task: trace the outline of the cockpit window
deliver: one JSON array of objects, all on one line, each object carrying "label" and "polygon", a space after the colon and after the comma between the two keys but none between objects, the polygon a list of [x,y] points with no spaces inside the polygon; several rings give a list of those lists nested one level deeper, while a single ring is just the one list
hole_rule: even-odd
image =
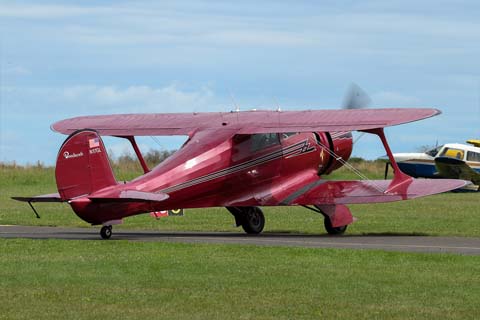
[{"label": "cockpit window", "polygon": [[428,155],[432,157],[435,157],[441,149],[444,146],[440,146],[425,152]]},{"label": "cockpit window", "polygon": [[273,145],[279,144],[280,143],[279,138],[277,133],[266,133],[264,134],[253,134],[251,137],[251,150],[253,151],[257,151]]},{"label": "cockpit window", "polygon": [[476,152],[468,151],[467,154],[467,161],[478,162],[480,162],[480,153]]},{"label": "cockpit window", "polygon": [[280,134],[282,139],[284,140],[289,138],[290,137],[298,134],[298,132],[284,132],[286,133],[282,133]]},{"label": "cockpit window", "polygon": [[440,155],[441,156],[453,158],[459,159],[463,159],[464,157],[464,150],[452,148],[448,148],[448,147],[444,149]]}]

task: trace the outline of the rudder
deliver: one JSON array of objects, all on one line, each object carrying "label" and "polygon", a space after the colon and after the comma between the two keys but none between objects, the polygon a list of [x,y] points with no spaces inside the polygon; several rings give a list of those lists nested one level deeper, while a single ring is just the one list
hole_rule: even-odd
[{"label": "rudder", "polygon": [[90,194],[103,188],[113,185],[117,183],[110,165],[105,147],[101,138],[95,130],[85,129],[74,132],[65,140],[58,153],[55,172],[57,187],[62,200],[68,200],[77,197]]}]

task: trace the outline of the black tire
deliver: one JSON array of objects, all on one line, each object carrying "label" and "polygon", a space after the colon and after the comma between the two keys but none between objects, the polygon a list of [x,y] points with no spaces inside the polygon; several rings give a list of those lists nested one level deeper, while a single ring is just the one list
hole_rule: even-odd
[{"label": "black tire", "polygon": [[258,234],[262,232],[264,228],[265,222],[265,218],[263,213],[261,209],[257,207],[249,207],[245,209],[242,221],[242,227],[247,234]]},{"label": "black tire", "polygon": [[103,226],[100,231],[100,234],[103,240],[104,238],[105,240],[110,238],[112,234],[112,226]]},{"label": "black tire", "polygon": [[348,226],[348,225],[336,227],[333,227],[329,218],[325,216],[324,221],[324,225],[327,232],[331,235],[339,235],[343,234],[346,230]]}]

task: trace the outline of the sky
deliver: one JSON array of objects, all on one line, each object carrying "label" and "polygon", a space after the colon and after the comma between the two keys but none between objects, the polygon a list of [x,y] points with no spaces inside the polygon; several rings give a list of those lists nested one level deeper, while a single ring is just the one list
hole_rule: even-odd
[{"label": "sky", "polygon": [[[0,1],[0,161],[21,164],[42,163],[53,166],[60,145],[66,137],[50,130],[50,125],[59,120],[75,116],[96,114],[222,111],[260,109],[300,110],[305,109],[339,109],[348,87],[353,81],[370,95],[372,107],[434,107],[443,111],[441,116],[385,130],[393,152],[415,151],[423,146],[480,138],[480,26],[478,1],[379,1],[161,1]],[[364,135],[354,146],[353,155],[372,159],[386,154],[378,139]],[[184,137],[153,139],[146,137],[139,140],[141,150],[178,148]],[[129,151],[125,141],[106,138],[107,147],[116,156]]]}]

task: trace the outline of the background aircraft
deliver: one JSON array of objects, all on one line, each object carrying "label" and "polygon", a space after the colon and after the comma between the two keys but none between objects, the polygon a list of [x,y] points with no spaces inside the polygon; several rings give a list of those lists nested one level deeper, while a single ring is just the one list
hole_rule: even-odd
[{"label": "background aircraft", "polygon": [[[426,152],[418,153],[394,153],[393,155],[398,165],[403,172],[415,178],[421,177],[428,178],[443,178],[462,179],[471,181],[474,184],[465,187],[472,190],[479,190],[480,180],[480,140],[468,140],[469,145],[452,143],[440,146]],[[387,163],[385,178],[387,177],[388,167]]]},{"label": "background aircraft", "polygon": [[[441,113],[435,109],[350,109],[344,110],[282,111],[253,111],[224,113],[164,114],[133,114],[78,117],[61,121],[51,125],[54,131],[69,135],[58,152],[55,173],[58,193],[34,197],[15,197],[16,200],[31,202],[67,202],[80,218],[93,225],[103,224],[100,233],[103,239],[112,235],[112,225],[121,223],[123,218],[143,213],[181,208],[226,207],[233,215],[237,224],[250,234],[260,233],[264,229],[265,218],[259,206],[279,206],[300,205],[323,215],[325,228],[331,234],[342,234],[354,220],[346,204],[387,202],[410,199],[452,190],[465,185],[463,180],[416,180],[404,174],[397,166],[386,140],[383,128],[435,116]],[[389,180],[327,181],[321,178],[344,165],[352,153],[352,130],[374,134],[380,138],[394,169],[394,178]],[[128,139],[137,155],[145,174],[129,182],[117,182],[111,168],[101,135],[114,136]],[[155,136],[159,135],[188,135],[189,139],[179,150],[152,170],[148,169],[133,136]]]}]

